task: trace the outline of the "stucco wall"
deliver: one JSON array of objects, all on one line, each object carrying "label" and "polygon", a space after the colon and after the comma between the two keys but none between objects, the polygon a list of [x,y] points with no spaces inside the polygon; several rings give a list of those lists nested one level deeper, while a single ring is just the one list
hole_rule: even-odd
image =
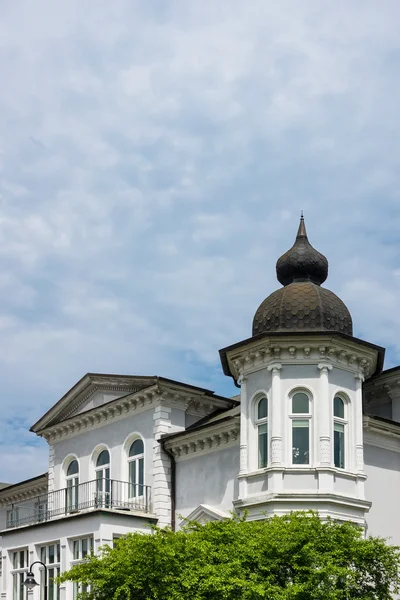
[{"label": "stucco wall", "polygon": [[95,475],[92,454],[99,445],[103,444],[109,449],[111,478],[117,480],[128,481],[128,470],[126,458],[127,448],[125,444],[131,434],[137,433],[143,438],[145,446],[145,484],[151,485],[153,453],[153,408],[146,411],[111,423],[105,424],[101,427],[85,431],[80,435],[54,443],[54,489],[59,489],[65,487],[63,465],[66,458],[72,455],[78,457],[80,470],[80,482],[89,481],[95,479]]},{"label": "stucco wall", "polygon": [[391,537],[391,542],[400,545],[399,497],[400,487],[400,453],[366,444],[364,448],[365,471],[368,477],[366,484],[366,499],[372,502],[372,507],[367,515],[368,531],[371,535],[378,535],[384,537]]},{"label": "stucco wall", "polygon": [[178,523],[180,519],[178,515],[187,516],[201,504],[206,504],[224,511],[229,511],[233,509],[232,500],[237,498],[237,476],[239,469],[239,444],[232,447],[182,461],[176,463],[176,510]]}]

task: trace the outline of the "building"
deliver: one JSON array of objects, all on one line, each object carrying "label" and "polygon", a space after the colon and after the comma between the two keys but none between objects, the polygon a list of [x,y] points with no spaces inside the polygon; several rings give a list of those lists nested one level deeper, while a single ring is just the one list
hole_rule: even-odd
[{"label": "building", "polygon": [[[39,559],[48,566],[50,581],[49,600],[72,600],[78,591],[70,582],[57,588],[51,578],[101,546],[130,531],[148,532],[151,523],[178,528],[186,517],[203,522],[229,517],[232,510],[253,520],[298,509],[316,509],[323,516],[356,522],[370,533],[393,537],[393,543],[400,543],[397,494],[400,489],[400,366],[383,372],[384,348],[353,337],[352,318],[344,303],[323,285],[328,273],[328,261],[310,245],[302,217],[294,246],[277,261],[277,278],[283,286],[264,300],[254,316],[252,336],[219,351],[223,370],[238,385],[238,396],[227,398],[198,387],[160,377],[87,374],[66,393],[30,430],[45,439],[49,446],[48,473],[0,490],[1,569],[0,598],[9,600],[40,599],[38,588],[27,594],[23,584],[30,563]],[[37,569],[37,577],[43,578],[43,571]]]}]

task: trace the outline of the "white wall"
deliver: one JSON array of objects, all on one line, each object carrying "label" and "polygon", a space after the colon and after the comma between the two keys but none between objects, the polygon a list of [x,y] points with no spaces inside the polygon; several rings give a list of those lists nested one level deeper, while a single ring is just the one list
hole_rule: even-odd
[{"label": "white wall", "polygon": [[399,494],[400,496],[400,453],[383,448],[375,447],[371,445],[365,445],[364,449],[365,471],[368,477],[365,488],[367,500],[372,502],[372,507],[367,515],[368,533],[372,535],[387,537],[391,537],[391,542],[400,546]]},{"label": "white wall", "polygon": [[128,481],[127,453],[131,434],[139,434],[145,442],[145,485],[151,485],[153,453],[153,409],[148,410],[128,417],[124,419],[105,424],[101,427],[85,431],[80,435],[53,443],[54,447],[54,489],[59,489],[65,487],[64,471],[63,467],[67,458],[74,456],[78,458],[80,470],[80,482],[89,481],[95,479],[93,452],[101,445],[107,447],[110,453],[111,468],[111,479],[123,481]]},{"label": "white wall", "polygon": [[177,522],[180,514],[185,517],[201,504],[206,504],[223,511],[233,511],[232,501],[237,497],[237,477],[239,469],[239,444],[236,445],[223,450],[219,450],[208,454],[187,459],[176,463],[176,508]]}]

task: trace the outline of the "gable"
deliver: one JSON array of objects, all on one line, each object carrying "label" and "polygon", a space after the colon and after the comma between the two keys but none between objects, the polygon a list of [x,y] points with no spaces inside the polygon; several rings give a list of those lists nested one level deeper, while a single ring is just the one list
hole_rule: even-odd
[{"label": "gable", "polygon": [[232,518],[230,514],[205,504],[201,504],[184,519],[180,523],[180,527],[183,527],[189,521],[195,521],[201,524],[207,523],[211,521],[218,521]]},{"label": "gable", "polygon": [[39,421],[32,426],[30,430],[37,433],[43,429],[57,424],[72,417],[90,410],[111,401],[152,386],[156,383],[157,379],[153,377],[127,376],[118,375],[87,374],[76,383]]}]

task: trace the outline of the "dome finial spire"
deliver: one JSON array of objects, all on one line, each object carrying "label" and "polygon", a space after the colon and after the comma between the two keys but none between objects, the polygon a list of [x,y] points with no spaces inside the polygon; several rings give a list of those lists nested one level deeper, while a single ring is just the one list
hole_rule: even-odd
[{"label": "dome finial spire", "polygon": [[303,211],[301,211],[301,215],[300,222],[297,234],[297,236],[295,237],[299,238],[300,237],[307,238],[307,234],[305,224],[304,218]]},{"label": "dome finial spire", "polygon": [[313,248],[308,239],[305,224],[303,213],[302,213],[295,241],[291,249],[278,259],[276,267],[278,280],[285,286],[293,282],[310,281],[317,285],[321,285],[326,280],[328,273],[328,263],[327,258]]}]

